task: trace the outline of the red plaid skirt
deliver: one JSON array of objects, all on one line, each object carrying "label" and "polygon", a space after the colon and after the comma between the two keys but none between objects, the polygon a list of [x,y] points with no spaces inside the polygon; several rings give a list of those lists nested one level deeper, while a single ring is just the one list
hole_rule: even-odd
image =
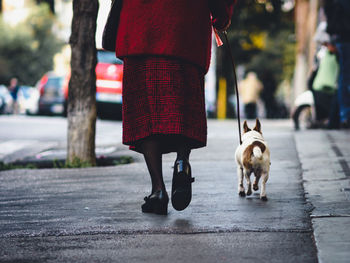
[{"label": "red plaid skirt", "polygon": [[206,146],[207,133],[207,129],[204,94],[204,75],[199,68],[192,64],[172,58],[160,57],[143,57],[128,57],[124,58],[123,95],[123,143],[131,146],[130,148],[139,152],[138,146],[143,139],[153,135],[157,135],[162,139],[163,153],[176,151],[177,138],[186,139],[190,148],[198,148]]}]

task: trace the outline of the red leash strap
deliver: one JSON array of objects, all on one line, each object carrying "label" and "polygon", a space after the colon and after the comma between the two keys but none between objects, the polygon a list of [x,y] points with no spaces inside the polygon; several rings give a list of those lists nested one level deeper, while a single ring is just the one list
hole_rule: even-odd
[{"label": "red leash strap", "polygon": [[215,38],[217,46],[218,47],[222,46],[223,44],[223,43],[216,29],[213,27],[214,32],[215,34]]}]

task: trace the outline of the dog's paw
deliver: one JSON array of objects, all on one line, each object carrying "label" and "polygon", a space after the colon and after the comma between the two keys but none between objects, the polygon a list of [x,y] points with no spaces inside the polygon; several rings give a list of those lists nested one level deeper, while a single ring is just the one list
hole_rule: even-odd
[{"label": "dog's paw", "polygon": [[250,196],[252,193],[251,189],[249,189],[246,194],[248,196]]},{"label": "dog's paw", "polygon": [[259,186],[257,185],[253,185],[253,189],[254,191],[258,191],[259,190]]},{"label": "dog's paw", "polygon": [[265,196],[263,196],[259,198],[263,201],[267,201],[269,199]]},{"label": "dog's paw", "polygon": [[245,197],[246,195],[244,191],[240,191],[239,194],[240,197]]}]

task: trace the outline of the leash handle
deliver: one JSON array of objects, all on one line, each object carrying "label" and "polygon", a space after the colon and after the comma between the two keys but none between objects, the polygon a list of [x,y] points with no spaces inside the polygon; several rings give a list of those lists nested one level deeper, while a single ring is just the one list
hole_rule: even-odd
[{"label": "leash handle", "polygon": [[237,116],[238,124],[239,136],[239,140],[240,144],[242,144],[241,131],[240,111],[239,93],[238,88],[237,77],[235,65],[233,55],[231,49],[231,47],[228,40],[227,33],[226,31],[223,32],[226,42],[226,47],[230,55],[232,66],[233,70],[235,87],[237,104]]},{"label": "leash handle", "polygon": [[223,43],[216,29],[213,27],[214,32],[215,36],[215,40],[216,40],[217,47],[221,47],[223,44]]}]

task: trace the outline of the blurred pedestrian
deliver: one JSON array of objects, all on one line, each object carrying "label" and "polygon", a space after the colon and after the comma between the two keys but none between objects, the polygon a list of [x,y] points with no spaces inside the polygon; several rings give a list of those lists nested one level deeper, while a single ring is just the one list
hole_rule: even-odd
[{"label": "blurred pedestrian", "polygon": [[212,25],[218,30],[225,30],[229,26],[235,0],[211,0],[207,1],[197,0],[157,0],[153,1],[135,0],[123,1],[117,35],[116,56],[124,60],[123,93],[123,143],[130,146],[134,150],[143,154],[150,174],[152,185],[151,194],[145,198],[145,202],[142,206],[142,211],[148,213],[167,214],[168,197],[163,179],[162,168],[162,154],[176,151],[177,155],[174,165],[171,199],[173,207],[177,210],[183,210],[188,206],[191,200],[192,192],[191,184],[193,180],[189,160],[191,150],[205,146],[207,132],[204,96],[204,76],[209,68],[212,30]]},{"label": "blurred pedestrian", "polygon": [[[339,72],[339,65],[337,60],[336,51],[330,41],[330,35],[326,32],[327,26],[327,22],[323,21],[318,25],[314,38],[314,40],[321,46],[315,56],[315,65],[308,84],[313,93],[316,113],[316,119],[312,126],[313,128],[324,127],[326,122],[328,121],[328,126],[336,126],[339,121],[339,110],[336,105],[337,97],[336,95],[337,91],[337,83]],[[333,102],[334,105],[332,107],[328,106]]]},{"label": "blurred pedestrian", "polygon": [[338,89],[337,96],[340,115],[340,127],[346,128],[350,128],[350,0],[325,0],[324,10],[327,18],[327,31],[331,36],[331,41],[332,49],[336,50],[338,58],[339,66]]},{"label": "blurred pedestrian", "polygon": [[266,114],[266,118],[276,118],[281,117],[280,112],[279,113],[277,102],[275,97],[275,93],[277,89],[277,84],[272,72],[266,69],[267,70],[264,70],[261,76],[261,80],[263,87],[263,89],[261,93],[261,97],[264,102],[265,110]]},{"label": "blurred pedestrian", "polygon": [[10,80],[10,84],[8,88],[13,100],[12,109],[13,110],[11,110],[13,114],[18,114],[19,110],[18,99],[18,93],[19,89],[18,80],[17,78],[13,78]]},{"label": "blurred pedestrian", "polygon": [[262,84],[258,78],[256,73],[254,72],[249,72],[246,77],[246,78],[241,81],[238,86],[239,86],[239,90],[242,101],[244,105],[244,108],[245,118],[250,119],[255,119],[257,116],[257,103],[261,92],[263,88]]}]

